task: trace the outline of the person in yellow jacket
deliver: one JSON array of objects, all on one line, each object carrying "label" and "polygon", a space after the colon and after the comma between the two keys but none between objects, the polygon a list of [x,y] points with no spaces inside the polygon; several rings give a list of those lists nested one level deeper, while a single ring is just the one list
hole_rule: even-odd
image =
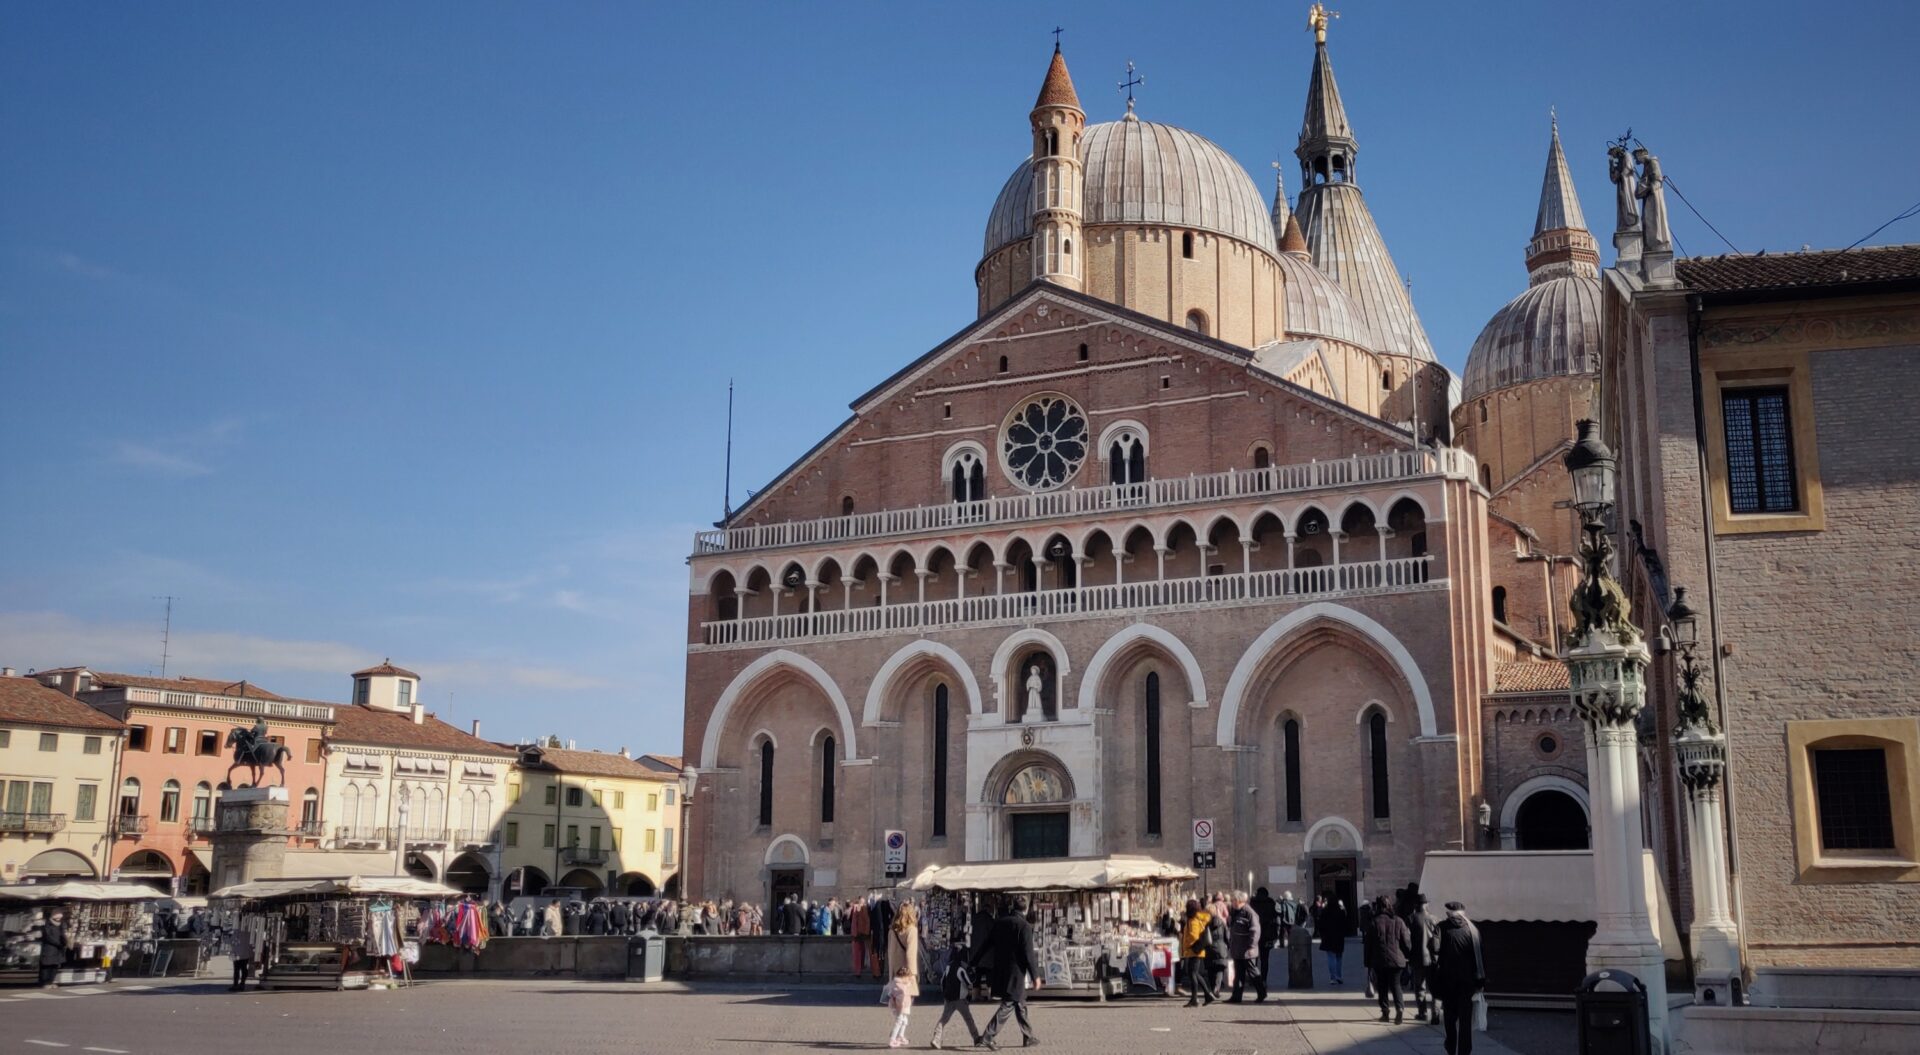
[{"label": "person in yellow jacket", "polygon": [[1211,1004],[1217,997],[1212,987],[1206,960],[1210,947],[1209,931],[1213,915],[1196,899],[1188,899],[1180,936],[1182,962],[1190,998],[1186,1005],[1190,1007],[1204,1000],[1204,1004]]}]

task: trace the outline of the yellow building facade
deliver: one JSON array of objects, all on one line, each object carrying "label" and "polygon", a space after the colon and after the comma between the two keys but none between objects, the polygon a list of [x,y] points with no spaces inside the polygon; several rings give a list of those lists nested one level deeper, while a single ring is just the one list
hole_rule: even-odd
[{"label": "yellow building facade", "polygon": [[589,895],[646,896],[677,890],[677,876],[684,851],[681,828],[682,793],[679,767],[669,760],[536,744],[519,747],[519,760],[508,778],[507,808],[500,824],[504,895],[539,894],[551,886],[579,889]]},{"label": "yellow building facade", "polygon": [[107,874],[116,833],[112,830],[114,788],[124,727],[116,720],[30,678],[8,676],[0,676],[0,882],[13,883],[32,878],[67,877],[97,879]]}]

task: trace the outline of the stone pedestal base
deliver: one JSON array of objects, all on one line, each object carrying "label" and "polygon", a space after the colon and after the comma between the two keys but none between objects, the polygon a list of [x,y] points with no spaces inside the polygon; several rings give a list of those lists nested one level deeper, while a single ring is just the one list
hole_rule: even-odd
[{"label": "stone pedestal base", "polygon": [[291,798],[286,787],[236,788],[221,793],[215,805],[216,829],[208,835],[212,844],[211,887],[213,891],[238,883],[281,877],[288,839],[287,818]]},{"label": "stone pedestal base", "polygon": [[1295,926],[1289,936],[1289,943],[1286,951],[1289,971],[1288,989],[1313,989],[1313,946],[1311,937],[1304,926]]}]

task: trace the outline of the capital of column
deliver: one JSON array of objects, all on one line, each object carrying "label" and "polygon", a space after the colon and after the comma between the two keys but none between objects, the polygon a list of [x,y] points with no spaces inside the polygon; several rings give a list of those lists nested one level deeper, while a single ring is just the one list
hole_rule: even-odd
[{"label": "capital of column", "polygon": [[1678,764],[1680,778],[1691,796],[1717,794],[1726,767],[1727,755],[1724,735],[1697,725],[1688,725],[1675,737],[1673,745]]},{"label": "capital of column", "polygon": [[1577,711],[1596,730],[1615,727],[1631,730],[1645,703],[1648,652],[1644,644],[1634,639],[1625,643],[1608,631],[1596,629],[1590,632],[1579,645],[1567,651],[1562,658],[1569,670],[1571,699]]}]

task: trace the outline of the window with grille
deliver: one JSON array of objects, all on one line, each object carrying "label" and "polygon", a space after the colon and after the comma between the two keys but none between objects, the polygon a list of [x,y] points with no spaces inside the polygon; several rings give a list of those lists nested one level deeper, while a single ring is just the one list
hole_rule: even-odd
[{"label": "window with grille", "polygon": [[1812,750],[1815,788],[1822,848],[1826,850],[1892,850],[1896,847],[1886,752],[1880,747]]},{"label": "window with grille", "polygon": [[1796,512],[1799,508],[1793,460],[1789,397],[1785,387],[1731,389],[1722,392],[1722,400],[1730,512],[1737,514]]}]

